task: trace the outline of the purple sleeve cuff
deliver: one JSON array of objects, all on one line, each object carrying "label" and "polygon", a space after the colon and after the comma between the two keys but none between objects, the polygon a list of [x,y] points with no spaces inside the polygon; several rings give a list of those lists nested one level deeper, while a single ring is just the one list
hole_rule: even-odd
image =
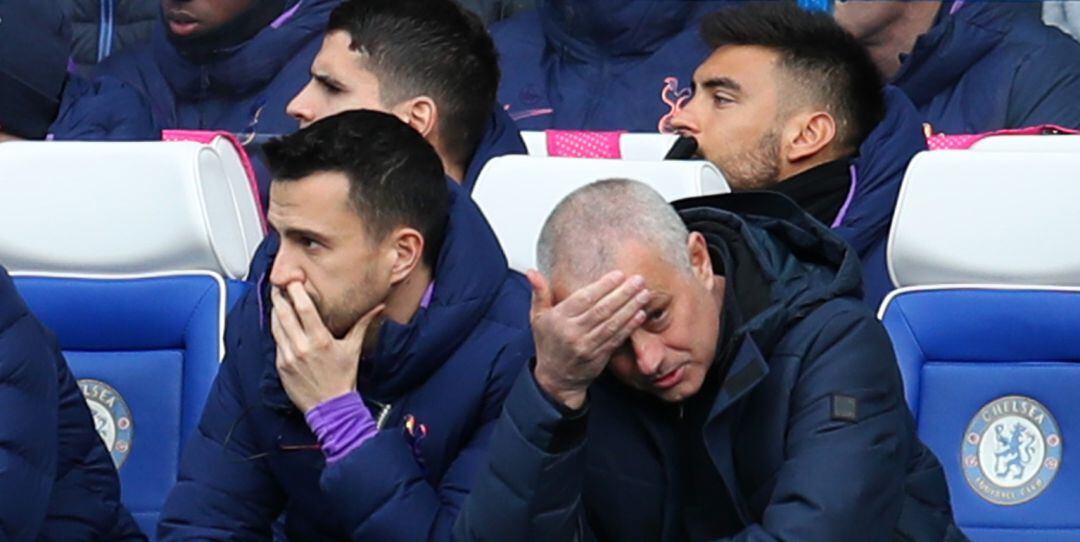
[{"label": "purple sleeve cuff", "polygon": [[343,458],[378,433],[377,425],[370,412],[357,392],[350,392],[322,403],[311,409],[305,416],[307,423],[317,437],[328,463],[333,463]]}]

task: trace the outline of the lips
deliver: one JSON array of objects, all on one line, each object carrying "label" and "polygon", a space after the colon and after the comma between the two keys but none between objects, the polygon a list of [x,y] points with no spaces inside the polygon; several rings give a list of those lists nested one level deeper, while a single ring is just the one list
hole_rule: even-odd
[{"label": "lips", "polygon": [[652,387],[656,389],[664,390],[672,388],[682,382],[686,366],[685,364],[679,366],[675,369],[652,380]]},{"label": "lips", "polygon": [[171,10],[166,13],[166,19],[171,33],[178,36],[188,36],[198,31],[201,25],[200,21],[190,14],[183,11],[175,10]]}]

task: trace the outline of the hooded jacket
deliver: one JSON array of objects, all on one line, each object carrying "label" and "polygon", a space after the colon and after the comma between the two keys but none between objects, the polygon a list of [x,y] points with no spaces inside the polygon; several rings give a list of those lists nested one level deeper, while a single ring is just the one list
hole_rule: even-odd
[{"label": "hooded jacket", "polygon": [[0,131],[20,138],[35,139],[43,138],[59,111],[61,97],[67,77],[67,62],[70,49],[70,27],[62,11],[55,3],[38,0],[0,0],[0,96]]},{"label": "hooded jacket", "polygon": [[5,421],[0,426],[0,516],[0,540],[128,541],[145,540],[130,514],[120,502],[120,485],[111,457],[97,433],[88,407],[52,334],[30,313],[6,271],[0,266],[0,407]]},{"label": "hooded jacket", "polygon": [[[913,540],[942,540],[954,532],[944,474],[935,457],[918,441],[889,339],[879,322],[857,299],[860,281],[857,258],[848,246],[782,196],[765,193],[747,193],[685,200],[676,204],[689,228],[705,235],[717,271],[726,277],[725,320],[718,356],[702,393],[676,406],[624,386],[607,373],[593,384],[582,418],[584,429],[542,393],[529,369],[523,372],[510,395],[491,442],[490,457],[455,527],[459,540],[754,540],[890,540],[898,530]],[[682,500],[690,493],[705,508],[689,514]],[[700,455],[689,455],[679,439],[695,442]]]},{"label": "hooded jacket", "polygon": [[885,117],[863,142],[853,163],[848,205],[842,208],[833,231],[851,245],[862,262],[864,301],[874,311],[893,288],[886,264],[886,245],[900,188],[907,166],[914,155],[927,149],[919,113],[903,93],[895,87],[887,86],[885,90],[886,106]]},{"label": "hooded jacket", "polygon": [[[227,320],[226,356],[207,403],[198,431],[192,436],[182,457],[179,479],[163,509],[158,539],[165,541],[194,539],[267,540],[276,517],[285,512],[284,533],[292,540],[447,540],[454,520],[484,456],[490,434],[513,379],[532,352],[527,341],[515,347],[515,339],[528,333],[529,289],[521,277],[510,271],[492,230],[470,198],[457,187],[451,185],[452,201],[446,236],[435,268],[433,300],[407,323],[384,322],[379,332],[377,352],[361,364],[360,393],[373,409],[373,417],[383,420],[381,432],[339,461],[327,466],[314,436],[285,393],[275,367],[275,346],[269,327],[269,289],[264,279],[247,294]],[[407,414],[428,427],[427,437],[417,441],[406,437],[402,427]]]},{"label": "hooded jacket", "polygon": [[90,68],[112,55],[131,46],[141,45],[149,36],[159,16],[161,4],[159,0],[60,0],[71,21],[72,29],[72,61],[79,67]]},{"label": "hooded jacket", "polygon": [[1059,29],[1042,24],[1038,2],[945,1],[934,26],[917,40],[910,54],[905,57],[892,83],[905,91],[937,133],[978,133],[1002,129],[1051,124],[1072,128],[1080,128],[1080,54],[1080,45]]},{"label": "hooded jacket", "polygon": [[503,76],[498,98],[522,130],[567,129],[655,132],[662,120],[673,111],[676,103],[688,99],[693,71],[710,53],[698,34],[698,23],[704,14],[719,7],[720,1],[596,0],[540,0],[537,10],[522,13],[493,27],[492,35],[500,53]]},{"label": "hooded jacket", "polygon": [[110,58],[100,65],[91,80],[72,85],[65,93],[60,115],[51,130],[56,139],[120,140],[157,140],[164,129],[221,130],[237,133],[285,134],[298,129],[298,122],[286,114],[286,106],[310,79],[310,66],[321,44],[330,13],[341,0],[290,0],[283,14],[249,40],[214,54],[213,60],[196,64],[183,56],[169,40],[163,22],[156,23],[148,46],[125,51]]}]

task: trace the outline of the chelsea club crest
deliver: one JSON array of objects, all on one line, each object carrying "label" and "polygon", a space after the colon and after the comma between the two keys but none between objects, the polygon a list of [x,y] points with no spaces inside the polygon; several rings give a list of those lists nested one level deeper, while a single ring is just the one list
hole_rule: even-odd
[{"label": "chelsea club crest", "polygon": [[1063,442],[1056,420],[1045,406],[1030,397],[1014,395],[998,398],[983,406],[969,423],[964,439],[961,455],[965,477],[971,488],[982,498],[992,503],[1007,506],[1017,505],[1034,499],[1049,487],[1061,466]]},{"label": "chelsea club crest", "polygon": [[134,427],[131,413],[124,399],[114,388],[102,381],[91,379],[80,379],[78,383],[91,412],[96,430],[105,444],[117,469],[124,463],[130,453]]}]

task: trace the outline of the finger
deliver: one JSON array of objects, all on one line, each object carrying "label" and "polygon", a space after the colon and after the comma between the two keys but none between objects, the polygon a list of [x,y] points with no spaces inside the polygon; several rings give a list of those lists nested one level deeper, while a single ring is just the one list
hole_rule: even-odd
[{"label": "finger", "polygon": [[292,303],[282,294],[280,289],[276,287],[271,287],[271,297],[273,305],[272,313],[277,316],[278,325],[282,335],[290,345],[292,352],[305,350],[308,341],[306,336],[295,312]]},{"label": "finger", "polygon": [[361,350],[367,330],[376,317],[380,315],[385,308],[386,304],[380,304],[375,307],[363,315],[352,327],[343,339],[345,341],[358,351]]},{"label": "finger", "polygon": [[291,348],[288,338],[282,329],[276,314],[271,313],[271,331],[274,338],[277,351],[277,365],[280,370],[283,363],[291,363],[295,360],[295,356]]},{"label": "finger", "polygon": [[608,273],[599,279],[575,292],[558,304],[558,308],[565,316],[570,317],[578,316],[586,311],[623,282],[625,277],[622,272],[617,270]]},{"label": "finger", "polygon": [[321,318],[313,301],[301,282],[297,281],[293,281],[285,286],[289,295],[289,299],[303,329],[310,338],[319,335],[329,335],[329,332]]},{"label": "finger", "polygon": [[635,310],[642,308],[650,301],[650,294],[645,288],[645,280],[640,276],[636,275],[626,279],[617,287],[606,295],[591,307],[575,319],[575,323],[579,325],[586,330],[590,330],[605,323],[626,306],[631,304]]},{"label": "finger", "polygon": [[629,321],[622,325],[616,333],[610,337],[596,349],[596,357],[610,357],[612,352],[629,339],[634,332],[644,325],[649,315],[639,310],[631,314]]},{"label": "finger", "polygon": [[533,290],[530,316],[534,318],[541,312],[552,308],[552,295],[546,280],[542,274],[535,270],[527,270],[526,276],[531,285]]}]

